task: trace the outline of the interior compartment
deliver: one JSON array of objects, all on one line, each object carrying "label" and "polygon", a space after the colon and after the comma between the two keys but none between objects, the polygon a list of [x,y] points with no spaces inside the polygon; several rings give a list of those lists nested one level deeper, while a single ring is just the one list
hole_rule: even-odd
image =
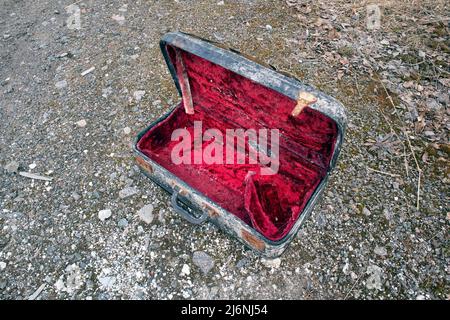
[{"label": "interior compartment", "polygon": [[[167,50],[179,78],[183,77],[180,65],[176,63],[176,49],[183,59],[183,66],[188,78],[195,114],[186,114],[182,101],[170,115],[143,135],[137,146],[140,151],[197,190],[257,230],[267,238],[274,241],[279,240],[287,234],[299,217],[312,194],[327,172],[337,137],[337,127],[334,121],[316,110],[306,107],[296,118],[290,114],[296,105],[296,101],[272,89],[263,86],[207,60],[187,52],[168,46]],[[180,141],[171,141],[172,132],[179,128],[186,128],[194,136],[194,121],[202,121],[202,133],[209,129],[219,129],[225,135],[226,129],[279,129],[280,134],[279,147],[279,169],[275,175],[261,175],[261,164],[249,164],[248,141],[246,141],[245,164],[207,164],[204,160],[197,164],[173,164],[171,157],[172,150]],[[226,149],[232,146],[225,142],[223,155],[225,160]],[[216,141],[202,142],[203,151],[206,146]],[[194,138],[190,147],[194,150]],[[234,148],[233,152],[243,152]]]}]

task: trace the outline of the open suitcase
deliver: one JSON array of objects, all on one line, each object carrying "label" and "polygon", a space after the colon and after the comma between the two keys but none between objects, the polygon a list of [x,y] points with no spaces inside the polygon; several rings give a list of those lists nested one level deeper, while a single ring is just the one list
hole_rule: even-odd
[{"label": "open suitcase", "polygon": [[[162,52],[182,99],[175,107],[140,133],[134,146],[138,165],[149,178],[172,194],[171,203],[176,212],[190,222],[197,224],[210,221],[262,255],[269,257],[279,256],[293,239],[301,225],[310,214],[327,182],[330,172],[335,165],[343,140],[346,124],[344,107],[336,100],[290,76],[281,73],[233,50],[224,48],[218,44],[181,32],[167,33],[160,42]],[[240,134],[244,131],[244,136],[227,136],[230,129]]]}]

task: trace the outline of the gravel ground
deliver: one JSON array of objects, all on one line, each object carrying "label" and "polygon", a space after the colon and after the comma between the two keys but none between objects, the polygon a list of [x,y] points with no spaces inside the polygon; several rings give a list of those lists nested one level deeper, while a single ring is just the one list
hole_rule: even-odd
[{"label": "gravel ground", "polygon": [[[3,0],[0,4],[0,299],[190,299],[218,298],[349,299],[449,299],[448,214],[448,64],[448,5],[443,1],[419,1],[417,6],[381,1],[383,14],[379,30],[367,30],[365,3],[356,5],[342,1],[267,1],[245,0],[227,1],[88,1],[76,2],[81,14],[81,30],[68,28],[66,7],[72,1],[54,0]],[[348,110],[349,127],[341,156],[320,203],[281,259],[263,260],[211,225],[193,226],[183,220],[170,209],[169,196],[145,178],[133,163],[132,142],[136,133],[180,100],[159,51],[158,41],[166,31],[182,30],[224,43],[290,72],[342,101]],[[53,178],[49,181],[32,179],[17,173],[25,172]],[[422,170],[417,210],[418,167]]]}]

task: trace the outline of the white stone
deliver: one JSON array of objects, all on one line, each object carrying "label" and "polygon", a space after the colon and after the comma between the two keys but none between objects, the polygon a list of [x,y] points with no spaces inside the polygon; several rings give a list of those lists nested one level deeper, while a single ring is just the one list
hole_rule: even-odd
[{"label": "white stone", "polygon": [[64,281],[60,278],[60,280],[59,278],[55,284],[55,287],[57,291],[60,291],[64,289],[65,287]]},{"label": "white stone", "polygon": [[111,217],[112,213],[110,209],[104,209],[106,210],[101,210],[98,212],[98,216],[101,221],[104,221],[110,217]]},{"label": "white stone", "polygon": [[29,168],[32,169],[36,168],[37,164],[36,166],[36,163],[33,163],[29,165]]},{"label": "white stone", "polygon": [[66,80],[63,80],[59,81],[55,83],[55,87],[58,89],[62,89],[66,87],[67,86],[67,82]]},{"label": "white stone", "polygon": [[101,285],[106,288],[110,288],[115,284],[116,280],[116,278],[111,276],[106,276],[102,277],[98,277],[98,279]]},{"label": "white stone", "polygon": [[129,134],[131,133],[131,128],[127,127],[126,126],[123,130],[124,134],[128,135]]},{"label": "white stone", "polygon": [[87,121],[84,119],[81,120],[75,123],[78,125],[78,126],[82,128],[86,126],[87,125]]},{"label": "white stone", "polygon": [[134,91],[133,95],[135,100],[138,102],[142,100],[142,99],[146,93],[146,91],[142,90],[136,90],[138,91]]},{"label": "white stone", "polygon": [[1,261],[0,264],[0,270],[4,270],[5,269],[7,264],[5,262]]},{"label": "white stone", "polygon": [[147,224],[153,223],[152,222],[154,217],[153,214],[153,210],[154,208],[152,204],[147,204],[138,211],[139,218]]},{"label": "white stone", "polygon": [[386,248],[380,246],[376,246],[374,250],[374,253],[380,256],[386,256],[387,254],[387,252]]},{"label": "white stone", "polygon": [[367,269],[366,273],[370,275],[366,281],[366,288],[370,290],[381,290],[382,288],[382,278],[381,280],[382,274],[382,269],[379,267],[375,265],[370,265]]},{"label": "white stone", "polygon": [[124,199],[134,195],[138,193],[140,191],[137,188],[133,187],[127,187],[119,191],[119,197],[122,199]]},{"label": "white stone", "polygon": [[190,273],[190,267],[186,264],[184,264],[182,268],[180,276],[181,274],[181,276],[185,275],[189,275]]},{"label": "white stone", "polygon": [[123,25],[125,22],[125,17],[120,15],[113,15],[111,18],[115,21],[120,25]]},{"label": "white stone", "polygon": [[280,267],[281,263],[281,259],[280,258],[270,259],[262,258],[264,259],[261,259],[262,264],[269,268],[275,268],[275,269]]}]

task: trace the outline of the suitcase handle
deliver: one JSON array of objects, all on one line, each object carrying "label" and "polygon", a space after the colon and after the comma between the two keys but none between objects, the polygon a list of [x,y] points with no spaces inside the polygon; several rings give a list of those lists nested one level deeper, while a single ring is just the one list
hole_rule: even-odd
[{"label": "suitcase handle", "polygon": [[176,190],[174,190],[171,197],[171,203],[174,210],[181,215],[184,219],[193,224],[201,224],[207,220],[208,216],[207,212],[202,212],[202,214],[200,217],[196,217],[191,214],[180,206],[178,203],[178,198],[179,192]]}]

